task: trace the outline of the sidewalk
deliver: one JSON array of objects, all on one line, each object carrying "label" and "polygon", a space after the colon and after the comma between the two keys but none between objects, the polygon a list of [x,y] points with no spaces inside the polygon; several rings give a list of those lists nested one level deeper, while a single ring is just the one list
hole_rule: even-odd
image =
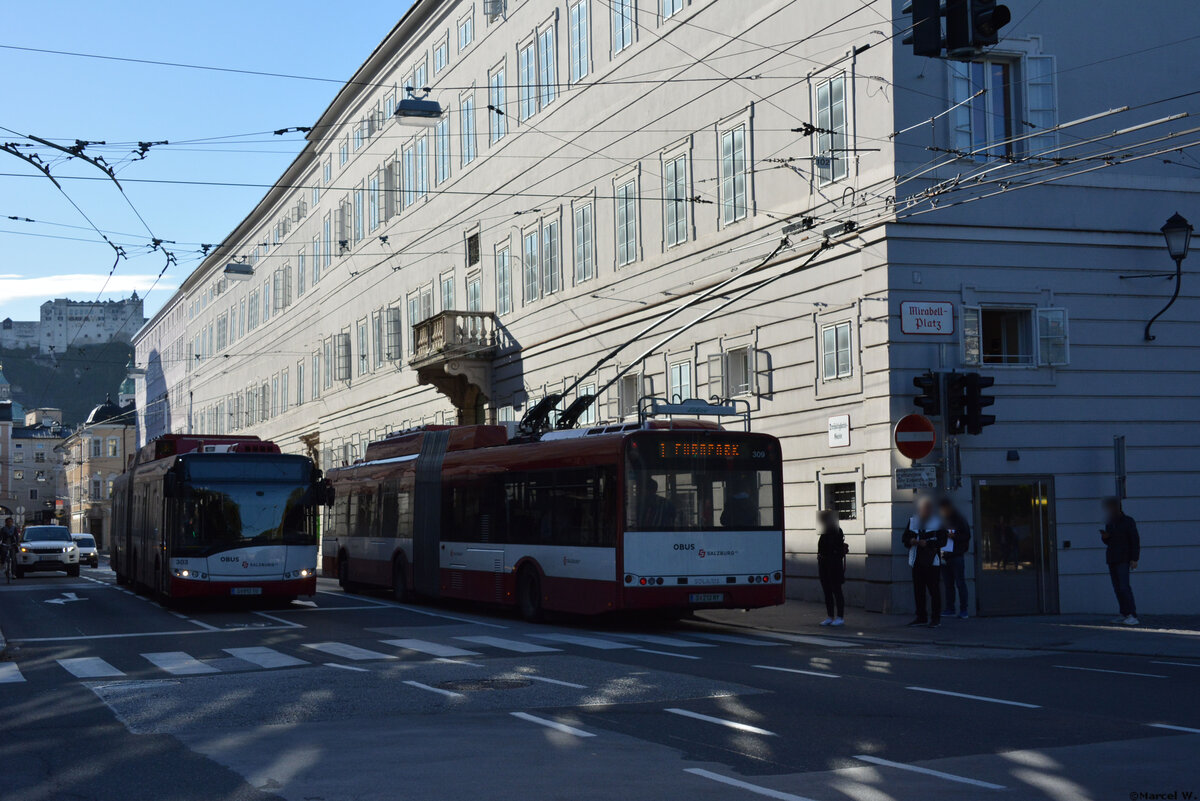
[{"label": "sidewalk", "polygon": [[697,618],[717,623],[783,633],[820,636],[877,643],[918,644],[960,647],[1102,653],[1200,660],[1200,615],[1180,616],[1155,616],[1141,619],[1142,625],[1133,627],[1109,624],[1110,618],[1102,615],[1073,615],[944,619],[940,628],[906,627],[912,615],[883,614],[848,608],[846,625],[840,628],[822,627],[817,624],[826,617],[823,604],[790,600],[782,606],[747,611],[735,610],[707,610],[697,613]]}]

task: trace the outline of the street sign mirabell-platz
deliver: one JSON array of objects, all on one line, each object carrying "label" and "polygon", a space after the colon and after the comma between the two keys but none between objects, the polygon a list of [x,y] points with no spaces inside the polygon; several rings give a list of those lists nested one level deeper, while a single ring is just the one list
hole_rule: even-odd
[{"label": "street sign mirabell-platz", "polygon": [[936,444],[936,434],[934,425],[927,417],[917,414],[910,414],[902,418],[896,425],[894,433],[894,440],[897,450],[904,456],[913,460],[919,460],[931,454]]}]

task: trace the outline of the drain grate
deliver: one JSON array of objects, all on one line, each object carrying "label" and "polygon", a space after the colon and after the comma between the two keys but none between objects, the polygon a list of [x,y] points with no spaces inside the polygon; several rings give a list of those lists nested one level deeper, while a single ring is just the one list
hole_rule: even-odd
[{"label": "drain grate", "polygon": [[528,680],[516,679],[482,679],[480,680],[459,680],[440,682],[434,686],[442,689],[460,692],[476,692],[481,691],[518,689],[530,686],[532,682]]}]

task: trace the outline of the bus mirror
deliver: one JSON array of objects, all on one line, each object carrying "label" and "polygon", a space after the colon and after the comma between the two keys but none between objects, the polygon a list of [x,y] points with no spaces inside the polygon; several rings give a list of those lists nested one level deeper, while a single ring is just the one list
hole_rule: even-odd
[{"label": "bus mirror", "polygon": [[331,481],[325,478],[320,485],[321,490],[320,499],[321,505],[328,506],[333,506],[335,498],[335,491]]}]

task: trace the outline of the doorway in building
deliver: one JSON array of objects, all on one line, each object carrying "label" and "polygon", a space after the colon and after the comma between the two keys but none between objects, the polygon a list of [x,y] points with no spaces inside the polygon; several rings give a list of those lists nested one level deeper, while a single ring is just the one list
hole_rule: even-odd
[{"label": "doorway in building", "polygon": [[1053,508],[1053,479],[1049,477],[984,477],[974,479],[976,586],[978,614],[987,616],[1034,614],[1053,614],[1058,612],[1058,583]]}]

